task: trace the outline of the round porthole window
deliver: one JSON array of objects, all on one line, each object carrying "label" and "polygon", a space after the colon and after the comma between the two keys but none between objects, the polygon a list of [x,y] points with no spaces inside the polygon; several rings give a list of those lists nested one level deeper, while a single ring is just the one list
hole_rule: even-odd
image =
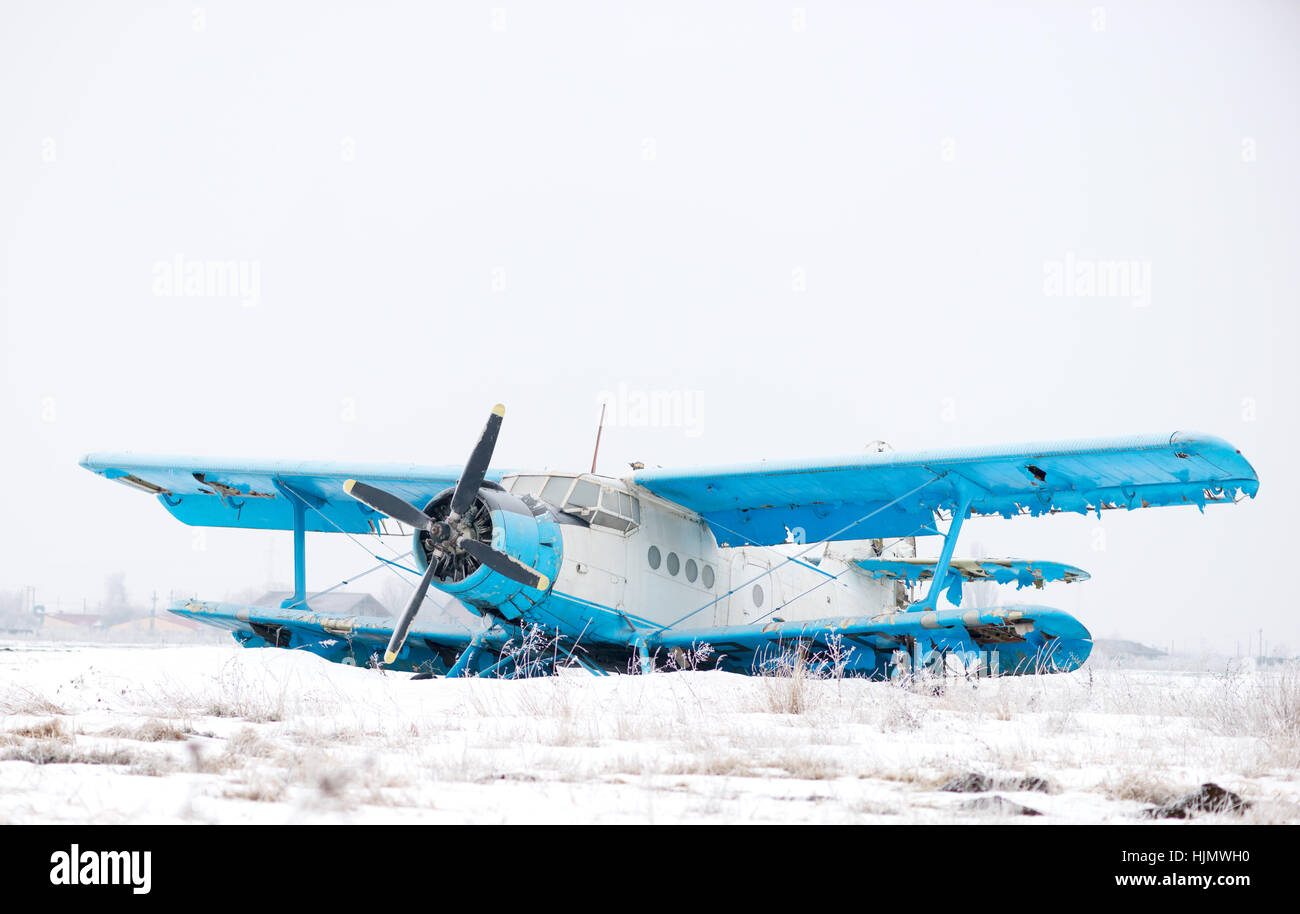
[{"label": "round porthole window", "polygon": [[707,564],[703,566],[702,575],[702,582],[705,588],[712,589],[715,582],[714,572],[711,566]]},{"label": "round porthole window", "polygon": [[689,582],[695,582],[698,576],[698,567],[696,561],[693,559],[688,559],[685,565],[685,573]]},{"label": "round porthole window", "polygon": [[675,576],[680,569],[680,562],[676,553],[670,552],[667,557],[667,569],[670,575]]},{"label": "round porthole window", "polygon": [[648,554],[648,563],[652,569],[659,569],[661,562],[661,553],[657,546],[652,545],[649,549]]},{"label": "round porthole window", "polygon": [[755,608],[761,608],[764,601],[764,592],[762,586],[757,584],[753,587],[752,594],[752,598]]}]

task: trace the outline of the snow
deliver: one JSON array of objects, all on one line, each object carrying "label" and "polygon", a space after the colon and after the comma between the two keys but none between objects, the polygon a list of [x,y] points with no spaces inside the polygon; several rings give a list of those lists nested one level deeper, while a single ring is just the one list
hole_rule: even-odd
[{"label": "snow", "polygon": [[[0,823],[715,822],[885,823],[896,822],[1141,822],[1139,811],[1212,780],[1254,804],[1243,816],[1205,815],[1194,822],[1300,822],[1300,676],[1295,669],[1205,673],[1088,667],[1068,675],[895,684],[796,675],[754,678],[708,671],[597,678],[576,670],[533,681],[425,680],[335,665],[303,652],[206,646],[79,645],[0,641]],[[939,791],[948,778],[973,770],[1005,784],[1025,775],[1046,778],[1052,792],[993,790],[1011,803],[969,804],[979,795]],[[1014,816],[1015,804],[1037,810],[1041,816]]]}]

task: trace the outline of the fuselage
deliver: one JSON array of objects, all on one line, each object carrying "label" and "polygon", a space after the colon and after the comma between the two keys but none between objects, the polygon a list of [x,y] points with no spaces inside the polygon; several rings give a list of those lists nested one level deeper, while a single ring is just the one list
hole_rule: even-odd
[{"label": "fuselage", "polygon": [[462,581],[435,579],[435,583],[475,612],[515,624],[538,624],[568,637],[627,642],[629,630],[708,630],[726,626],[789,622],[841,616],[865,617],[893,611],[906,605],[906,593],[897,582],[875,580],[852,564],[855,557],[907,558],[915,555],[915,540],[907,538],[808,545],[793,541],[779,546],[747,545],[740,533],[720,542],[712,527],[694,514],[627,481],[585,474],[541,472],[511,474],[502,479],[500,493],[492,492],[493,544],[548,575],[552,585],[546,594],[534,594],[494,577],[484,568]]},{"label": "fuselage", "polygon": [[[883,676],[956,655],[987,670],[1026,670],[1064,646],[1070,659],[1054,664],[1055,669],[1073,668],[1087,656],[1089,634],[1073,618],[1046,607],[1036,607],[1031,618],[1018,609],[916,611],[907,588],[900,581],[877,578],[857,564],[862,559],[907,559],[915,557],[915,538],[905,537],[805,545],[792,530],[788,542],[774,547],[747,543],[742,533],[716,529],[693,513],[628,481],[577,473],[541,472],[504,475],[500,483],[485,484],[471,513],[473,525],[494,547],[547,577],[546,590],[532,589],[482,565],[446,562],[432,582],[474,612],[511,631],[541,630],[568,654],[580,647],[585,662],[608,671],[654,665],[647,652],[665,644],[720,644],[731,648],[723,666],[748,673],[791,650],[822,654],[839,628],[856,644],[852,672]],[[423,567],[437,559],[433,542],[416,533],[417,560]],[[441,493],[426,509],[432,514],[449,493]]]}]

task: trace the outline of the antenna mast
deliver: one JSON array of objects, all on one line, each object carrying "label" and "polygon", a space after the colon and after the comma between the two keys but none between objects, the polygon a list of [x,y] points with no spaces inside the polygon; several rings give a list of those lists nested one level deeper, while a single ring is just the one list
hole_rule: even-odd
[{"label": "antenna mast", "polygon": [[596,464],[607,404],[602,403],[602,407],[595,444],[591,469],[591,473],[595,476],[596,470]]}]

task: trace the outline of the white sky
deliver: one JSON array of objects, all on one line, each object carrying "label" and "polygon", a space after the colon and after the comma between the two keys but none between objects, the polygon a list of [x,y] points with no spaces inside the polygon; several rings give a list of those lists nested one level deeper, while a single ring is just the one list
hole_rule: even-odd
[{"label": "white sky", "polygon": [[[1095,518],[971,522],[962,549],[1072,562],[1093,572],[1092,582],[1033,595],[1076,613],[1097,634],[1232,647],[1254,632],[1300,649],[1300,622],[1287,601],[1294,466],[1300,161],[1300,8],[1291,3],[1053,3],[1008,10],[991,4],[707,3],[207,4],[6,2],[0,10],[0,294],[4,310],[6,523],[0,534],[0,589],[32,585],[47,605],[98,600],[106,574],[122,570],[133,598],[173,589],[214,598],[290,576],[288,534],[185,529],[149,499],[77,468],[82,453],[101,449],[462,463],[493,402],[509,407],[496,464],[582,468],[590,459],[599,391],[679,391],[700,399],[699,426],[607,427],[600,469],[619,474],[632,459],[668,466],[842,454],[881,438],[901,449],[1192,429],[1223,435],[1242,449],[1262,477],[1260,499],[1234,508],[1157,510],[1105,516],[1106,550],[1094,550]],[[1045,295],[1045,269],[1066,258],[1148,263],[1151,300]],[[241,260],[259,270],[259,299],[154,295],[155,264]],[[310,543],[309,587],[325,587],[368,562],[350,543],[317,535]]]}]

